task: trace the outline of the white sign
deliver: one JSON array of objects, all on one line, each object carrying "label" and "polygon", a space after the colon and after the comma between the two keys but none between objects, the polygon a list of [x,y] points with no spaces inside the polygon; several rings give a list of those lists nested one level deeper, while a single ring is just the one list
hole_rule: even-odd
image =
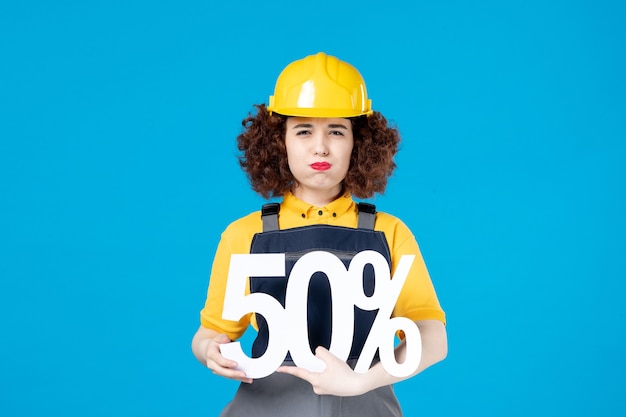
[{"label": "white sign", "polygon": [[[366,373],[378,349],[383,368],[393,376],[401,377],[411,375],[417,368],[421,358],[421,336],[417,325],[410,319],[403,317],[390,318],[415,256],[403,255],[391,280],[387,260],[376,251],[362,251],[355,256],[347,269],[338,257],[328,252],[314,251],[304,255],[295,263],[288,280],[284,307],[272,296],[262,293],[245,294],[247,278],[251,276],[258,277],[285,277],[285,254],[236,254],[231,257],[222,318],[236,321],[250,312],[261,314],[265,319],[269,329],[268,347],[260,358],[250,358],[242,350],[239,341],[220,345],[222,355],[237,362],[249,378],[260,378],[270,375],[280,366],[289,351],[295,364],[314,372],[321,372],[325,366],[310,350],[307,329],[307,301],[309,282],[312,276],[319,271],[327,275],[332,297],[332,333],[329,351],[342,360],[347,360],[351,348],[353,336],[354,305],[363,310],[379,310],[355,368],[355,372]],[[395,332],[401,329],[405,335],[407,353],[404,362],[397,363],[395,357]],[[363,270],[368,263],[373,267],[375,275],[375,291],[368,297],[363,290]]]}]

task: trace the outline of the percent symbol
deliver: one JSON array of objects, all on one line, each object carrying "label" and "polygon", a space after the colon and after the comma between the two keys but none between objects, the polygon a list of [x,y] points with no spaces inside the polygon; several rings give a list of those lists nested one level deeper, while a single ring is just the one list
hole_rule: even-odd
[{"label": "percent symbol", "polygon": [[[377,314],[355,367],[355,372],[363,373],[368,371],[378,349],[383,368],[390,374],[397,377],[403,377],[411,375],[418,367],[421,359],[422,351],[421,336],[416,323],[405,317],[391,317],[394,308],[408,275],[415,256],[403,254],[391,280],[387,262],[377,252],[365,251],[356,255],[351,261],[348,272],[353,288],[357,288],[356,282],[361,283],[358,287],[362,289],[354,295],[354,304],[364,310],[378,310]],[[374,291],[371,296],[367,296],[362,288],[362,272],[367,263],[373,266],[375,274],[375,284]],[[404,358],[400,363],[396,360],[395,349],[395,335],[398,330],[403,331],[406,344]]]}]

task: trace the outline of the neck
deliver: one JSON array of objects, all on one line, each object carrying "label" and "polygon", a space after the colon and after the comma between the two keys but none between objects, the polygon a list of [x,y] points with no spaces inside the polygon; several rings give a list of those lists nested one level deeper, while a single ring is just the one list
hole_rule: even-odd
[{"label": "neck", "polygon": [[312,205],[316,207],[323,207],[334,201],[342,195],[342,189],[334,190],[306,190],[297,186],[292,190],[292,194],[300,200]]}]

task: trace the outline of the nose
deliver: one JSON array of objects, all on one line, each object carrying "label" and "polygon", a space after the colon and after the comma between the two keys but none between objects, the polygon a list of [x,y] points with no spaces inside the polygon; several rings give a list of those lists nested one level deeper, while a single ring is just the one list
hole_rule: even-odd
[{"label": "nose", "polygon": [[329,151],[327,140],[325,136],[320,132],[319,132],[315,135],[313,143],[313,147],[314,146],[313,150],[315,155],[324,156],[328,155]]}]

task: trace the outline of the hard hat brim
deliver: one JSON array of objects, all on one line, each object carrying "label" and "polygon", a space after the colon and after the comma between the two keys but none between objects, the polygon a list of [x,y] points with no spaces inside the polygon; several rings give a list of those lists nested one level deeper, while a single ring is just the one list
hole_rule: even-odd
[{"label": "hard hat brim", "polygon": [[309,108],[311,109],[303,108],[272,108],[268,107],[268,111],[271,113],[275,113],[290,117],[300,117],[323,118],[349,118],[363,116],[368,116],[372,114],[373,110],[357,111],[347,111],[344,109],[331,109]]}]

